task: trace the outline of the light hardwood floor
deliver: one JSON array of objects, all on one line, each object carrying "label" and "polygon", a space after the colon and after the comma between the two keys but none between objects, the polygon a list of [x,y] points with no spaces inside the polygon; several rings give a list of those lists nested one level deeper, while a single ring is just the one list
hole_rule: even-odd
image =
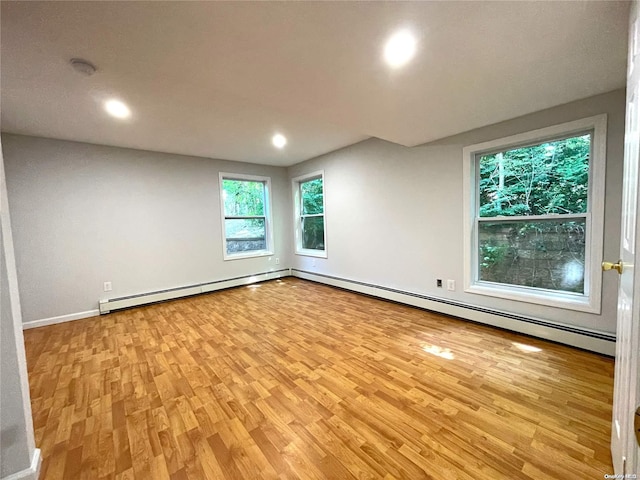
[{"label": "light hardwood floor", "polygon": [[612,470],[609,452],[613,359],[296,279],[281,280],[25,331],[36,439],[43,455],[42,479],[248,479],[255,478],[346,479],[601,479]]}]

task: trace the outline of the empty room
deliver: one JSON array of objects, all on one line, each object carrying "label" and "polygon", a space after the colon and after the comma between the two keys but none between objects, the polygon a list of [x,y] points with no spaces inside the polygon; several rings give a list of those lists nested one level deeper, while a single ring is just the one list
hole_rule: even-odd
[{"label": "empty room", "polygon": [[640,34],[636,2],[573,1],[347,2],[231,2],[1,1],[1,97],[0,480],[124,479],[432,479],[497,480],[636,478],[640,472],[639,435],[640,277],[633,264],[638,233]]}]

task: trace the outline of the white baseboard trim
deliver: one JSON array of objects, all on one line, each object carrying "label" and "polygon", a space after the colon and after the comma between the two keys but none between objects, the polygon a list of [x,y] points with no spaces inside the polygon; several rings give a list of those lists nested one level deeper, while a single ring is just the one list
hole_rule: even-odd
[{"label": "white baseboard trim", "polygon": [[40,327],[76,320],[97,316],[100,314],[99,309],[86,311],[70,314],[47,318],[32,321],[24,322],[23,325],[23,330]]},{"label": "white baseboard trim", "polygon": [[115,310],[132,307],[194,295],[211,292],[228,288],[252,284],[264,281],[286,277],[291,275],[290,268],[260,273],[229,279],[195,285],[175,288],[156,292],[151,292],[135,295],[110,299],[99,300],[99,314],[106,314]]},{"label": "white baseboard trim", "polygon": [[38,480],[40,474],[40,470],[42,461],[41,453],[40,449],[36,448],[33,453],[31,460],[31,464],[28,468],[23,470],[4,477],[0,480]]},{"label": "white baseboard trim", "polygon": [[593,330],[531,317],[527,317],[480,307],[440,298],[426,296],[418,294],[317,273],[292,269],[292,276],[376,297],[401,303],[460,318],[572,346],[610,356],[615,356],[615,334]]}]

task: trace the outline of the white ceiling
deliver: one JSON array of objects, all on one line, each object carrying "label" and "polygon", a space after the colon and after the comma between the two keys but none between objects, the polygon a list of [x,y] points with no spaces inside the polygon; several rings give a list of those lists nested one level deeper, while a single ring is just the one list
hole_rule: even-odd
[{"label": "white ceiling", "polygon": [[[372,136],[411,146],[614,89],[625,85],[627,3],[613,2],[153,2],[2,2],[1,18],[2,131],[118,146],[276,165],[290,165]],[[399,28],[410,28],[419,38],[417,55],[407,67],[393,71],[381,60],[384,40]],[[126,121],[118,121],[103,113],[101,101],[115,96],[129,104],[134,114]],[[98,66],[98,72],[89,78],[79,75],[67,63],[73,57],[86,58]],[[290,141],[283,151],[272,148],[270,138],[277,131],[286,135]]]}]

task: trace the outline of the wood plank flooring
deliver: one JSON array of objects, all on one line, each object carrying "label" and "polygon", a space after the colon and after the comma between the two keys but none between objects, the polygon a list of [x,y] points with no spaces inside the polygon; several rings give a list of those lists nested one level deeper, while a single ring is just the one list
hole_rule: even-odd
[{"label": "wood plank flooring", "polygon": [[609,452],[613,365],[609,358],[288,277],[276,281],[25,331],[36,440],[43,453],[42,479],[468,479],[600,479],[613,472]]}]

